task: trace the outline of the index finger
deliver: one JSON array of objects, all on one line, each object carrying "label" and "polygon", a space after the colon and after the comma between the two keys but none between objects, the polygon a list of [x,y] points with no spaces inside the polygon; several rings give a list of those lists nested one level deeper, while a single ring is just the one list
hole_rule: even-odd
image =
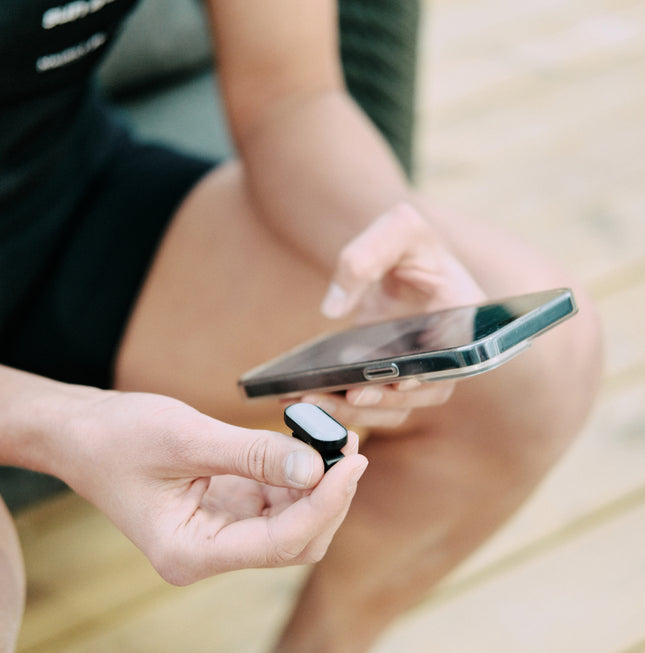
[{"label": "index finger", "polygon": [[346,399],[349,404],[360,407],[375,407],[393,409],[410,409],[442,405],[450,398],[456,385],[456,380],[445,380],[422,382],[410,379],[393,385],[368,386],[361,388],[354,388],[346,391]]},{"label": "index finger", "polygon": [[330,318],[340,317],[350,312],[359,302],[371,285],[379,281],[403,259],[424,238],[428,235],[427,224],[417,211],[408,203],[401,203],[380,216],[366,229],[344,247],[339,256],[337,268],[322,306],[322,313]]},{"label": "index finger", "polygon": [[[207,554],[209,559],[204,560],[204,567],[209,569],[209,575],[237,569],[256,567],[276,567],[314,562],[321,557],[333,535],[342,522],[351,503],[358,480],[367,466],[367,459],[359,454],[353,454],[342,460],[329,470],[310,494],[299,499],[280,513],[272,516],[257,517],[229,524],[220,530],[215,536],[212,549]],[[321,550],[320,543],[320,539],[325,543]]]}]

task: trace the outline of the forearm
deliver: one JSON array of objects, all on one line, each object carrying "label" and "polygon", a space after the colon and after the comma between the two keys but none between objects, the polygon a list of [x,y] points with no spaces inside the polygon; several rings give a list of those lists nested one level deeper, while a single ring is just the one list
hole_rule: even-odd
[{"label": "forearm", "polygon": [[334,267],[339,250],[381,213],[408,196],[405,176],[386,142],[345,90],[340,55],[337,0],[265,2],[261,0],[209,0],[208,5],[216,45],[218,74],[235,143],[245,165],[248,184],[260,215],[285,239],[328,272]]},{"label": "forearm", "polygon": [[243,135],[238,145],[246,167],[249,186],[262,214],[287,239],[327,270],[332,268],[340,248],[361,231],[377,216],[397,202],[408,198],[410,191],[403,172],[384,139],[347,94],[340,90],[329,90],[286,100],[268,110],[252,130]]},{"label": "forearm", "polygon": [[52,474],[63,478],[67,462],[73,455],[71,426],[74,417],[100,390],[61,383],[0,365],[0,463]]}]

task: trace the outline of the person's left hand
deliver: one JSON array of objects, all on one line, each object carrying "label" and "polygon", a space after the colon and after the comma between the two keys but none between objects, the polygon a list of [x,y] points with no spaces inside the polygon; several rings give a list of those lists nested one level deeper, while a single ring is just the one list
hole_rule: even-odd
[{"label": "person's left hand", "polygon": [[[362,323],[476,303],[485,300],[485,294],[466,269],[448,249],[421,214],[409,204],[403,202],[379,217],[341,251],[334,276],[322,306],[323,314],[332,319],[344,317],[354,312],[357,323]],[[412,409],[445,403],[451,395],[455,385],[454,381],[437,381],[426,383],[410,380],[395,384],[366,386],[348,390],[344,395],[306,394],[303,401],[317,404],[341,420],[360,426],[397,426],[405,420]]]}]

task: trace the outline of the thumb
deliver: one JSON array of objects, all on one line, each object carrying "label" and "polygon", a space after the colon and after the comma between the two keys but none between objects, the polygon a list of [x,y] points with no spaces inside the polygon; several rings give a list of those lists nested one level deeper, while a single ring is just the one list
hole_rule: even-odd
[{"label": "thumb", "polygon": [[235,428],[235,434],[230,443],[220,451],[221,457],[217,464],[223,472],[246,477],[268,485],[301,489],[314,487],[323,478],[324,466],[320,454],[311,447],[292,437],[275,431]]}]

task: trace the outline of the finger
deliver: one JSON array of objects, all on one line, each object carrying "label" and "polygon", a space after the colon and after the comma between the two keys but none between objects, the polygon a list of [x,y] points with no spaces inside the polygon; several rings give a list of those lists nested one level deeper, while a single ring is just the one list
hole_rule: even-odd
[{"label": "finger", "polygon": [[456,385],[455,381],[450,380],[422,383],[415,380],[410,380],[394,385],[367,386],[348,390],[346,394],[346,399],[349,404],[360,407],[375,407],[391,409],[411,409],[442,405],[448,401],[452,394]]},{"label": "finger", "polygon": [[380,280],[404,258],[423,236],[427,238],[427,224],[416,210],[410,205],[402,203],[377,218],[365,231],[348,243],[340,253],[335,273],[321,308],[323,315],[332,319],[342,317],[354,309],[371,286]]},{"label": "finger", "polygon": [[406,420],[410,413],[411,408],[381,408],[380,406],[368,407],[351,406],[344,397],[336,395],[310,395],[305,398],[306,402],[318,405],[340,422],[362,427],[375,427],[392,428],[400,425]]},{"label": "finger", "polygon": [[[304,506],[308,503],[314,515],[323,516],[319,523],[318,534],[309,541],[297,558],[298,563],[309,563],[319,561],[325,553],[336,532],[345,518],[357,489],[357,485],[367,466],[367,459],[359,455],[352,455],[349,459],[353,466],[350,472],[346,466],[339,468],[340,462],[329,470],[324,479],[325,483],[321,489],[317,488],[307,499]],[[288,517],[293,520],[302,518],[294,513]]]},{"label": "finger", "polygon": [[358,453],[359,447],[359,438],[358,434],[353,431],[348,430],[348,441],[341,451],[347,457],[352,455]]},{"label": "finger", "polygon": [[307,545],[300,555],[302,562],[315,562],[320,560],[325,554],[338,529],[344,520],[351,506],[351,503],[357,491],[357,483],[347,487],[348,500],[344,509],[338,515],[335,519],[331,519],[327,527],[315,538]]},{"label": "finger", "polygon": [[317,561],[310,558],[314,555],[321,555],[321,544],[328,542],[346,514],[354,494],[358,480],[367,466],[367,459],[357,454],[343,459],[332,468],[310,494],[300,499],[280,513],[271,517],[259,517],[229,524],[217,533],[210,561],[204,561],[202,567],[209,571],[204,575],[248,567],[275,567]]},{"label": "finger", "polygon": [[212,420],[216,426],[208,433],[201,433],[198,442],[192,442],[189,452],[189,467],[184,471],[196,476],[212,476],[218,474],[231,474],[253,479],[267,485],[299,489],[314,487],[323,476],[324,466],[321,457],[313,448],[293,437],[274,431],[240,428]]}]

